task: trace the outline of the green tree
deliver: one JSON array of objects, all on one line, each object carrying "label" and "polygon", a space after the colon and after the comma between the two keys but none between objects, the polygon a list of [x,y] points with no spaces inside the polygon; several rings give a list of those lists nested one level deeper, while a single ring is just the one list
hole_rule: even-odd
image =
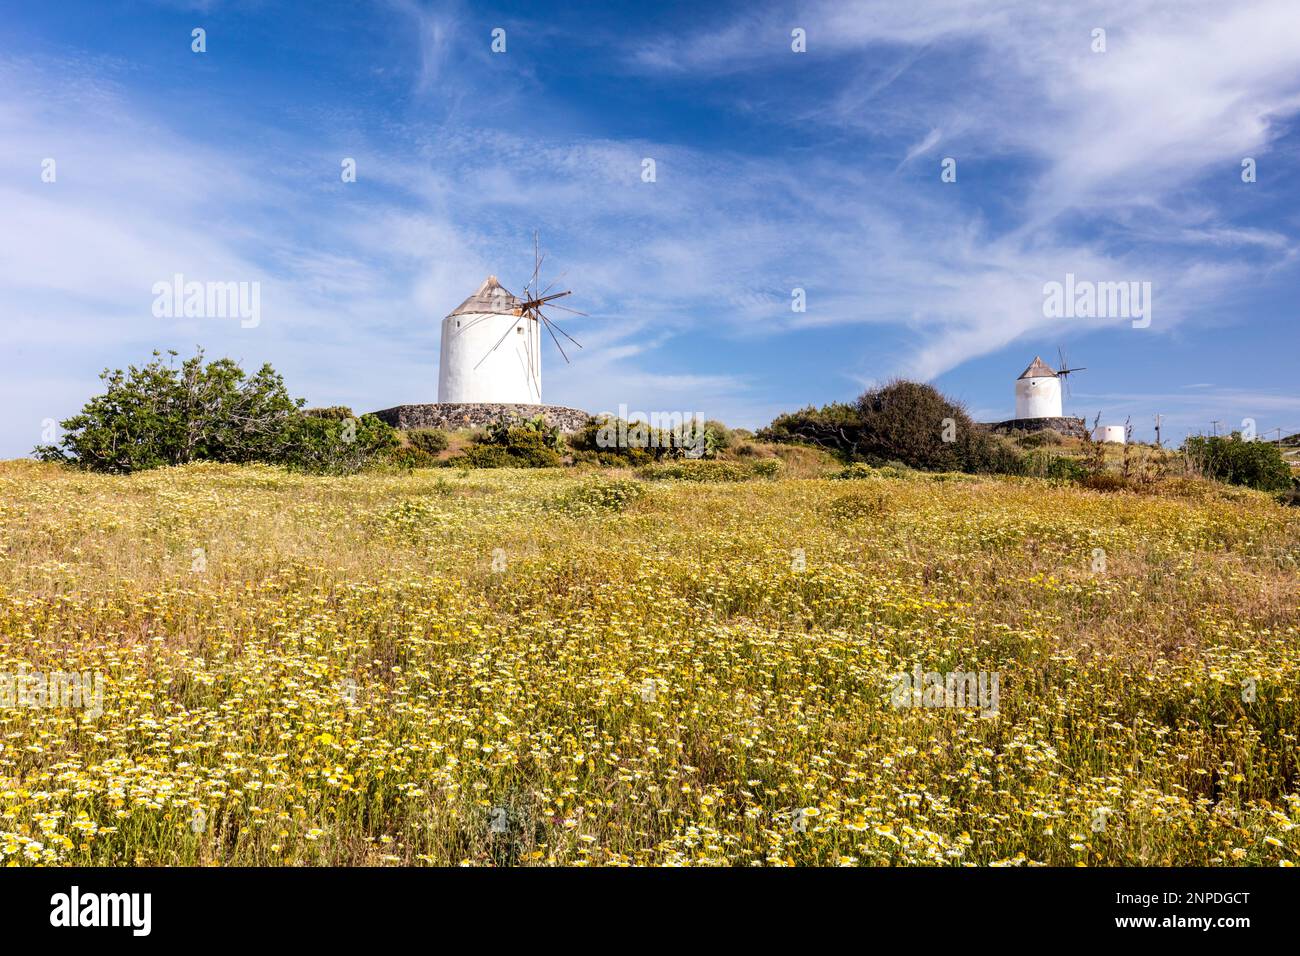
[{"label": "green tree", "polygon": [[308,417],[300,410],[305,401],[291,399],[280,376],[268,363],[250,376],[228,357],[205,363],[202,349],[177,367],[173,350],[165,361],[157,350],[149,364],[102,372],[106,392],[90,399],[79,413],[60,423],[64,433],[59,445],[39,445],[33,453],[42,460],[60,461],[101,472],[123,473],[197,461],[276,463],[313,470],[346,470],[397,443],[390,428],[378,421]]}]

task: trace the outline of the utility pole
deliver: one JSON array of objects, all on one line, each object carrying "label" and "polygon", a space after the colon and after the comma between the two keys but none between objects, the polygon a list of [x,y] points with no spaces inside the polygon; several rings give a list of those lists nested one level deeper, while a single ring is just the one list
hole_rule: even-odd
[{"label": "utility pole", "polygon": [[1155,416],[1155,431],[1156,441],[1155,443],[1157,448],[1162,447],[1161,442],[1161,425],[1162,415],[1158,413]]},{"label": "utility pole", "polygon": [[1211,423],[1213,431],[1213,436],[1217,437],[1217,427],[1221,422],[1221,420],[1212,420]]}]

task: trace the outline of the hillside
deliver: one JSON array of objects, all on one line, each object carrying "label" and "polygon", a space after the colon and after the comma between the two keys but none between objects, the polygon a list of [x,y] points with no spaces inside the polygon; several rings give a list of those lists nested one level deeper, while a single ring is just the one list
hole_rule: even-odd
[{"label": "hillside", "polygon": [[[1277,864],[1295,860],[1300,808],[1295,732],[1300,723],[1300,514],[1256,493],[1182,479],[1160,495],[1106,494],[1043,481],[861,470],[862,479],[789,478],[727,482],[639,481],[622,472],[436,470],[317,479],[262,466],[193,466],[106,478],[30,462],[0,462],[0,647],[5,672],[98,671],[105,679],[102,715],[22,706],[2,711],[0,853],[15,863],[470,864]],[[998,696],[981,707],[898,706],[895,676],[921,671],[997,674]]]}]

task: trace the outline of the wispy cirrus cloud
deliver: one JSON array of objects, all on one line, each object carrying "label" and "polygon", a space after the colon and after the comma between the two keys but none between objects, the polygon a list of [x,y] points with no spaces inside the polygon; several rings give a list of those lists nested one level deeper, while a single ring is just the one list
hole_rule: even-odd
[{"label": "wispy cirrus cloud", "polygon": [[[1231,295],[1245,276],[1294,259],[1296,242],[1285,233],[1227,224],[1230,214],[1207,200],[1187,201],[1187,186],[1215,173],[1234,183],[1242,157],[1267,149],[1300,107],[1300,20],[1289,3],[1273,0],[1233,4],[1144,0],[1074,4],[1068,11],[1034,2],[937,1],[920,5],[862,0],[814,4],[801,10],[742,14],[677,46],[660,37],[636,42],[638,68],[661,71],[669,80],[763,69],[790,62],[789,29],[806,28],[809,50],[835,57],[843,79],[825,105],[773,112],[797,126],[879,133],[904,141],[894,172],[915,164],[939,145],[966,170],[998,165],[1018,188],[997,228],[977,209],[928,201],[909,181],[904,204],[862,197],[852,208],[900,225],[883,255],[869,260],[879,271],[877,286],[902,292],[912,308],[886,294],[873,296],[862,318],[908,318],[917,332],[917,350],[900,364],[909,373],[928,377],[1050,325],[1041,308],[1041,282],[1069,273],[1114,279],[1142,277],[1158,287],[1165,329]],[[1094,53],[1092,29],[1106,29],[1106,51]],[[819,319],[838,322],[848,308],[834,308]],[[884,56],[897,65],[882,72],[877,55]],[[1225,249],[1243,253],[1234,262],[1219,255]],[[880,245],[857,245],[876,254]]]}]

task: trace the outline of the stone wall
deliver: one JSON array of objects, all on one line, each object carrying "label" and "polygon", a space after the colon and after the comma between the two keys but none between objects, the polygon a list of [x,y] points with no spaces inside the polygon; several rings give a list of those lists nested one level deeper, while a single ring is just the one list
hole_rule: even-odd
[{"label": "stone wall", "polygon": [[567,433],[579,431],[592,416],[585,411],[561,406],[499,403],[433,403],[425,404],[402,405],[371,413],[392,427],[401,429],[428,428],[452,430],[482,427],[504,418],[531,419],[541,414],[549,425]]},{"label": "stone wall", "polygon": [[1030,432],[1051,429],[1069,437],[1084,438],[1088,437],[1085,419],[1066,417],[1048,417],[1046,418],[1014,419],[996,423],[987,423],[983,426],[994,432],[1007,432],[1015,430]]}]

